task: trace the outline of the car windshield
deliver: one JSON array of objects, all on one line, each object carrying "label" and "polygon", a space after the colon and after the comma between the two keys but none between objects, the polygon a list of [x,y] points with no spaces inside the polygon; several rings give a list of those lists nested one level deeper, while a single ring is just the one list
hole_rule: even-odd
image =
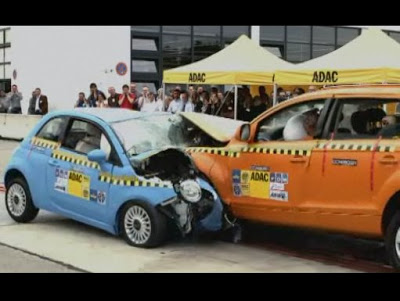
[{"label": "car windshield", "polygon": [[188,144],[190,140],[187,136],[187,124],[181,116],[175,115],[164,114],[162,115],[151,115],[111,124],[124,146],[129,156],[134,156],[146,152],[171,146],[174,147],[183,147]]}]

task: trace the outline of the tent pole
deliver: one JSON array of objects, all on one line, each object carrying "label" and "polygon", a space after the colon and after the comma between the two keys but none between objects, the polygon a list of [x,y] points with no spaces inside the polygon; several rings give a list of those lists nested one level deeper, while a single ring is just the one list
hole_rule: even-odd
[{"label": "tent pole", "polygon": [[233,86],[229,91],[227,95],[225,96],[223,101],[217,111],[215,115],[218,115],[226,101],[228,96],[229,96],[229,94],[232,90]]},{"label": "tent pole", "polygon": [[165,87],[166,86],[164,80],[162,84],[163,91],[162,95],[163,107],[164,109],[165,94],[166,96],[165,92],[166,94]]},{"label": "tent pole", "polygon": [[277,102],[277,83],[274,83],[274,87],[273,85],[274,90],[273,105],[274,106],[276,106]]},{"label": "tent pole", "polygon": [[237,120],[238,116],[238,88],[236,84],[235,85],[235,92],[234,97],[235,97],[234,101],[235,105],[234,111],[235,109],[234,114],[235,118],[233,119]]}]

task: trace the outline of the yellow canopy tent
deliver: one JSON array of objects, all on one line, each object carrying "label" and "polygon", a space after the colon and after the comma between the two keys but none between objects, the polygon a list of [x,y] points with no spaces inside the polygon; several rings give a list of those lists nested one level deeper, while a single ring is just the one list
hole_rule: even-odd
[{"label": "yellow canopy tent", "polygon": [[273,85],[274,73],[276,69],[285,69],[289,68],[293,65],[281,59],[260,46],[245,35],[241,35],[237,40],[227,47],[209,57],[197,62],[177,68],[164,71],[163,78],[163,83],[178,84],[229,85],[235,85],[235,111],[237,115],[237,85]]},{"label": "yellow canopy tent", "polygon": [[289,68],[293,65],[281,59],[263,48],[246,36],[242,34],[235,42],[218,52],[200,61],[184,66],[164,71],[163,78],[164,83],[198,84],[247,85],[260,85],[273,84],[273,78],[275,70]]},{"label": "yellow canopy tent", "polygon": [[379,29],[369,29],[363,31],[361,35],[352,41],[335,51],[328,54],[300,64],[294,65],[290,68],[277,70],[275,74],[275,83],[282,85],[297,85],[362,84],[385,83],[396,83],[400,82],[400,44]]}]

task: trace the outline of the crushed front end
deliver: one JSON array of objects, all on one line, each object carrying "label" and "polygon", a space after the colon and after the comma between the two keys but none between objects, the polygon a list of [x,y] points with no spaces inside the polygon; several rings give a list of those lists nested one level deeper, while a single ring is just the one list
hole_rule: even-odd
[{"label": "crushed front end", "polygon": [[216,232],[221,230],[223,226],[223,219],[224,211],[222,203],[214,188],[205,180],[201,178],[197,169],[193,162],[192,158],[182,150],[175,148],[165,148],[165,149],[147,152],[131,159],[132,164],[138,176],[153,180],[159,180],[165,182],[170,182],[176,194],[176,196],[159,204],[157,208],[172,220],[183,236],[187,235],[193,231],[199,232],[206,231]]}]

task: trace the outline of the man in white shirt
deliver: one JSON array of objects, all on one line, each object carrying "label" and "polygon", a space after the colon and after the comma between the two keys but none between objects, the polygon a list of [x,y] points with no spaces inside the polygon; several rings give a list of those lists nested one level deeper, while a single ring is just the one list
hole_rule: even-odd
[{"label": "man in white shirt", "polygon": [[173,92],[173,99],[169,105],[168,109],[167,111],[174,114],[182,111],[182,100],[179,98],[180,94],[180,90],[176,89]]},{"label": "man in white shirt", "polygon": [[143,86],[142,91],[142,95],[139,97],[138,102],[138,110],[141,111],[145,103],[149,103],[149,99],[148,96],[149,92],[149,88],[147,86]]},{"label": "man in white shirt", "polygon": [[164,92],[163,88],[160,88],[157,93],[156,104],[156,111],[159,112],[163,112],[165,111],[164,98]]},{"label": "man in white shirt", "polygon": [[186,91],[182,91],[180,97],[182,101],[182,112],[194,112],[194,106],[192,102],[188,99],[188,93]]},{"label": "man in white shirt", "polygon": [[144,102],[142,107],[141,112],[156,112],[157,110],[158,105],[156,101],[155,100],[155,96],[153,92],[148,92],[147,96],[148,98],[148,102]]}]

